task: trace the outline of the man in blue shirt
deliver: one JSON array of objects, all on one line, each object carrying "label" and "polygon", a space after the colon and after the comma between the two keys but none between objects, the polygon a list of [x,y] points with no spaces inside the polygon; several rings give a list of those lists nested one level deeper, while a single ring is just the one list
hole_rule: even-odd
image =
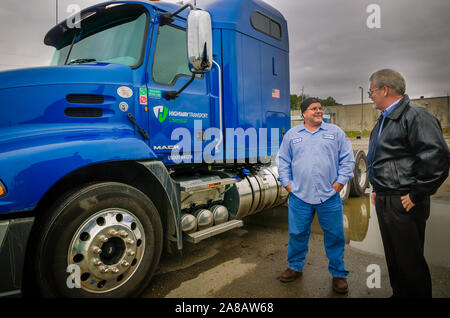
[{"label": "man in blue shirt", "polygon": [[343,221],[343,209],[339,193],[352,176],[355,162],[351,144],[344,132],[338,126],[323,122],[323,109],[318,99],[308,98],[301,105],[304,123],[289,130],[284,137],[278,155],[278,169],[280,181],[289,193],[289,239],[287,260],[289,264],[288,268],[280,275],[280,282],[291,282],[301,275],[305,262],[311,230],[311,224],[316,210],[318,214],[318,219],[324,233],[324,244],[329,263],[329,270],[333,278],[333,289],[339,293],[345,293],[349,290],[346,278],[349,272],[345,269],[343,260],[344,256],[345,241]]}]

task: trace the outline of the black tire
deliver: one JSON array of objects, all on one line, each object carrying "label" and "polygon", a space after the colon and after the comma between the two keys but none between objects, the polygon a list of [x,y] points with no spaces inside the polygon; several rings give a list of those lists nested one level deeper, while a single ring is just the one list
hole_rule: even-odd
[{"label": "black tire", "polygon": [[347,182],[347,183],[339,193],[342,202],[344,205],[347,201],[350,193],[350,181]]},{"label": "black tire", "polygon": [[354,154],[355,160],[354,177],[349,181],[350,189],[350,196],[355,197],[363,196],[365,193],[365,191],[369,184],[366,160],[366,153],[362,150],[357,150],[355,156]]},{"label": "black tire", "polygon": [[[41,295],[45,297],[134,297],[139,295],[149,283],[159,262],[163,244],[163,231],[159,214],[151,200],[139,190],[125,184],[109,182],[84,186],[66,195],[58,201],[44,218],[40,218],[36,238],[36,248],[34,257],[36,284]],[[70,275],[66,270],[71,263],[81,267],[81,288],[69,287],[68,279]],[[95,260],[100,260],[104,267],[94,267]],[[100,247],[101,253],[95,254],[95,247]],[[73,252],[78,254],[72,257]]]}]

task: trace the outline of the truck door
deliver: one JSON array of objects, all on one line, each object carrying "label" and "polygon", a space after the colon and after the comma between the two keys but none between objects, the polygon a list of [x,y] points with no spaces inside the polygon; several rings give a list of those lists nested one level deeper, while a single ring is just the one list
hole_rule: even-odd
[{"label": "truck door", "polygon": [[168,91],[178,91],[189,81],[192,75],[188,65],[187,49],[186,22],[176,19],[173,23],[164,25],[156,24],[153,32],[150,59],[148,65],[147,95],[150,143],[152,149],[160,159],[166,164],[184,163],[201,161],[201,150],[211,142],[203,140],[205,131],[210,127],[216,127],[217,115],[215,109],[218,99],[210,94],[209,74],[197,75],[194,80],[176,99],[168,100],[164,94]]}]

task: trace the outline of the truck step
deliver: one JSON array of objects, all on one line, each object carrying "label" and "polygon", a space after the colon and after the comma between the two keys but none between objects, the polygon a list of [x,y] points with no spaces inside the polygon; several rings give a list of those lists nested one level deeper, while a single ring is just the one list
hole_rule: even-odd
[{"label": "truck step", "polygon": [[237,183],[237,179],[231,178],[225,178],[221,179],[208,181],[196,182],[180,182],[180,190],[186,192],[193,192],[202,190],[209,189],[220,186]]},{"label": "truck step", "polygon": [[183,233],[184,239],[189,242],[196,244],[203,240],[208,238],[219,234],[235,228],[242,227],[243,225],[243,221],[241,220],[232,220],[227,222],[193,233]]}]

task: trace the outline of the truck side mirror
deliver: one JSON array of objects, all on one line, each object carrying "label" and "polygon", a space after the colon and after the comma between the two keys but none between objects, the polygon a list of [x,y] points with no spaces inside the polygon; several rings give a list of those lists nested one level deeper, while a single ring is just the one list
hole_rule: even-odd
[{"label": "truck side mirror", "polygon": [[193,10],[189,12],[188,21],[188,30],[187,34],[188,40],[188,55],[191,71],[194,73],[205,73],[210,71],[212,66],[212,34],[211,19],[208,12],[199,10]]}]

